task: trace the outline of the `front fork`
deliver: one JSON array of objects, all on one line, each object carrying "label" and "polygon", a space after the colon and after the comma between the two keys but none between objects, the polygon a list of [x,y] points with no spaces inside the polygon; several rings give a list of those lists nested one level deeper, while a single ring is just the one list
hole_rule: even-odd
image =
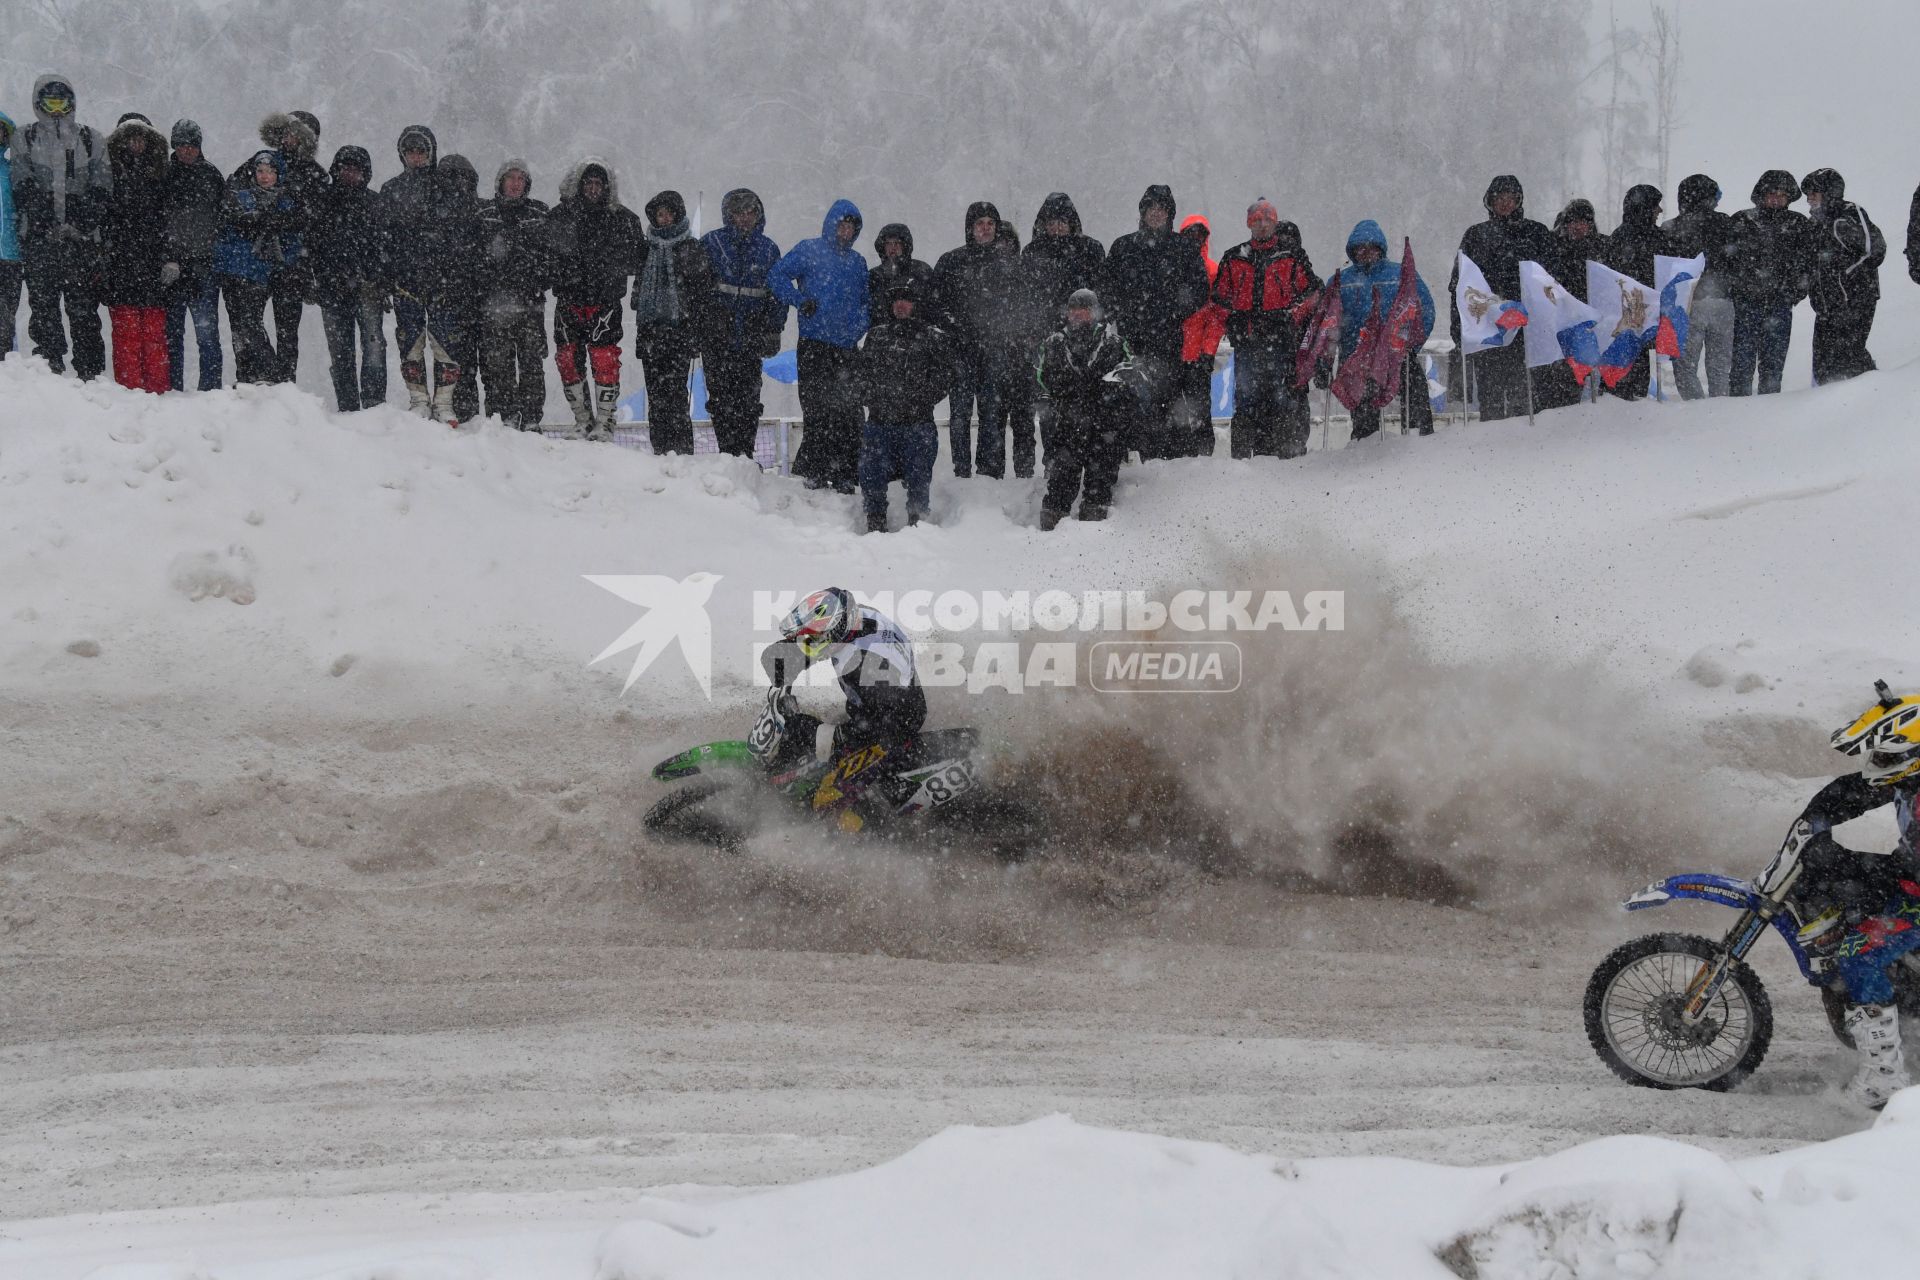
[{"label": "front fork", "polygon": [[1744,911],[1725,937],[1717,958],[1703,963],[1684,993],[1682,1009],[1684,1020],[1690,1025],[1699,1022],[1736,964],[1742,960],[1764,932],[1779,909],[1775,903],[1764,902],[1762,906]]}]

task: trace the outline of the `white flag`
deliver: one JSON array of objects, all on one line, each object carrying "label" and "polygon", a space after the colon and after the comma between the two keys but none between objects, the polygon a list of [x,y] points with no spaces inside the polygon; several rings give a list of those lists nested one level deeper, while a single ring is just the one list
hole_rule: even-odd
[{"label": "white flag", "polygon": [[1597,362],[1604,383],[1609,387],[1616,386],[1654,339],[1659,320],[1658,295],[1652,287],[1594,261],[1587,264],[1589,301],[1598,318],[1596,329],[1601,352]]},{"label": "white flag", "polygon": [[1519,303],[1493,295],[1481,269],[1463,252],[1458,257],[1458,280],[1455,300],[1461,326],[1461,348],[1468,354],[1511,344],[1518,330],[1527,324],[1527,314]]},{"label": "white flag", "polygon": [[1655,257],[1656,275],[1655,283],[1659,298],[1659,326],[1654,346],[1658,353],[1678,358],[1685,349],[1693,294],[1706,269],[1706,255],[1702,253],[1688,260],[1660,255]]},{"label": "white flag", "polygon": [[1548,366],[1566,358],[1576,366],[1576,373],[1584,379],[1584,370],[1595,363],[1594,329],[1596,318],[1594,310],[1569,292],[1540,263],[1527,261],[1520,264],[1522,302],[1529,315],[1526,340],[1526,362],[1529,367]]}]

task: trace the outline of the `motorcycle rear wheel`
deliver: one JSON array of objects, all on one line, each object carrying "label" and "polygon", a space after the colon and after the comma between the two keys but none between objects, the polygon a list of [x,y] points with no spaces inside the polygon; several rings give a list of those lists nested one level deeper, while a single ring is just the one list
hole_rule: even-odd
[{"label": "motorcycle rear wheel", "polygon": [[1640,938],[1618,947],[1597,966],[1586,988],[1582,1009],[1589,1040],[1596,1053],[1619,1078],[1636,1086],[1667,1090],[1689,1088],[1717,1091],[1730,1090],[1758,1068],[1770,1045],[1773,1027],[1770,1001],[1761,982],[1744,962],[1736,962],[1699,1023],[1690,1025],[1679,1015],[1686,990],[1703,963],[1713,963],[1721,954],[1719,943],[1693,935],[1663,933]]}]

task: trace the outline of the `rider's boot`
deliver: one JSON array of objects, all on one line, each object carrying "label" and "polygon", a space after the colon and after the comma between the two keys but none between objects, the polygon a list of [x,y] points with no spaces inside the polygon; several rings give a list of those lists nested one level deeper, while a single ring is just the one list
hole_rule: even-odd
[{"label": "rider's boot", "polygon": [[1890,1005],[1853,1005],[1847,1012],[1842,1024],[1852,1037],[1861,1058],[1860,1066],[1846,1088],[1846,1094],[1852,1100],[1874,1110],[1880,1110],[1894,1093],[1913,1084],[1904,1059],[1897,1007]]}]

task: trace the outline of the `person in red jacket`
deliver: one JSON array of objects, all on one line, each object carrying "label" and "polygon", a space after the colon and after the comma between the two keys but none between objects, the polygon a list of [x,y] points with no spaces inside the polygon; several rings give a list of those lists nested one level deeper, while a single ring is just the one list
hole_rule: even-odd
[{"label": "person in red jacket", "polygon": [[1260,455],[1290,458],[1304,454],[1311,426],[1307,398],[1293,389],[1293,366],[1302,323],[1318,294],[1319,284],[1294,224],[1280,220],[1273,204],[1261,197],[1248,209],[1247,222],[1252,238],[1221,256],[1212,297],[1225,310],[1227,333],[1234,347],[1236,405],[1230,428],[1230,453],[1235,459]]},{"label": "person in red jacket", "polygon": [[[1215,446],[1212,424],[1212,380],[1218,349],[1226,330],[1227,310],[1210,297],[1184,320],[1182,362],[1170,424],[1169,452],[1171,456],[1212,456]],[[1218,265],[1209,251],[1210,225],[1205,216],[1196,214],[1183,219],[1179,234],[1196,243],[1205,266],[1210,290],[1217,277]]]}]

